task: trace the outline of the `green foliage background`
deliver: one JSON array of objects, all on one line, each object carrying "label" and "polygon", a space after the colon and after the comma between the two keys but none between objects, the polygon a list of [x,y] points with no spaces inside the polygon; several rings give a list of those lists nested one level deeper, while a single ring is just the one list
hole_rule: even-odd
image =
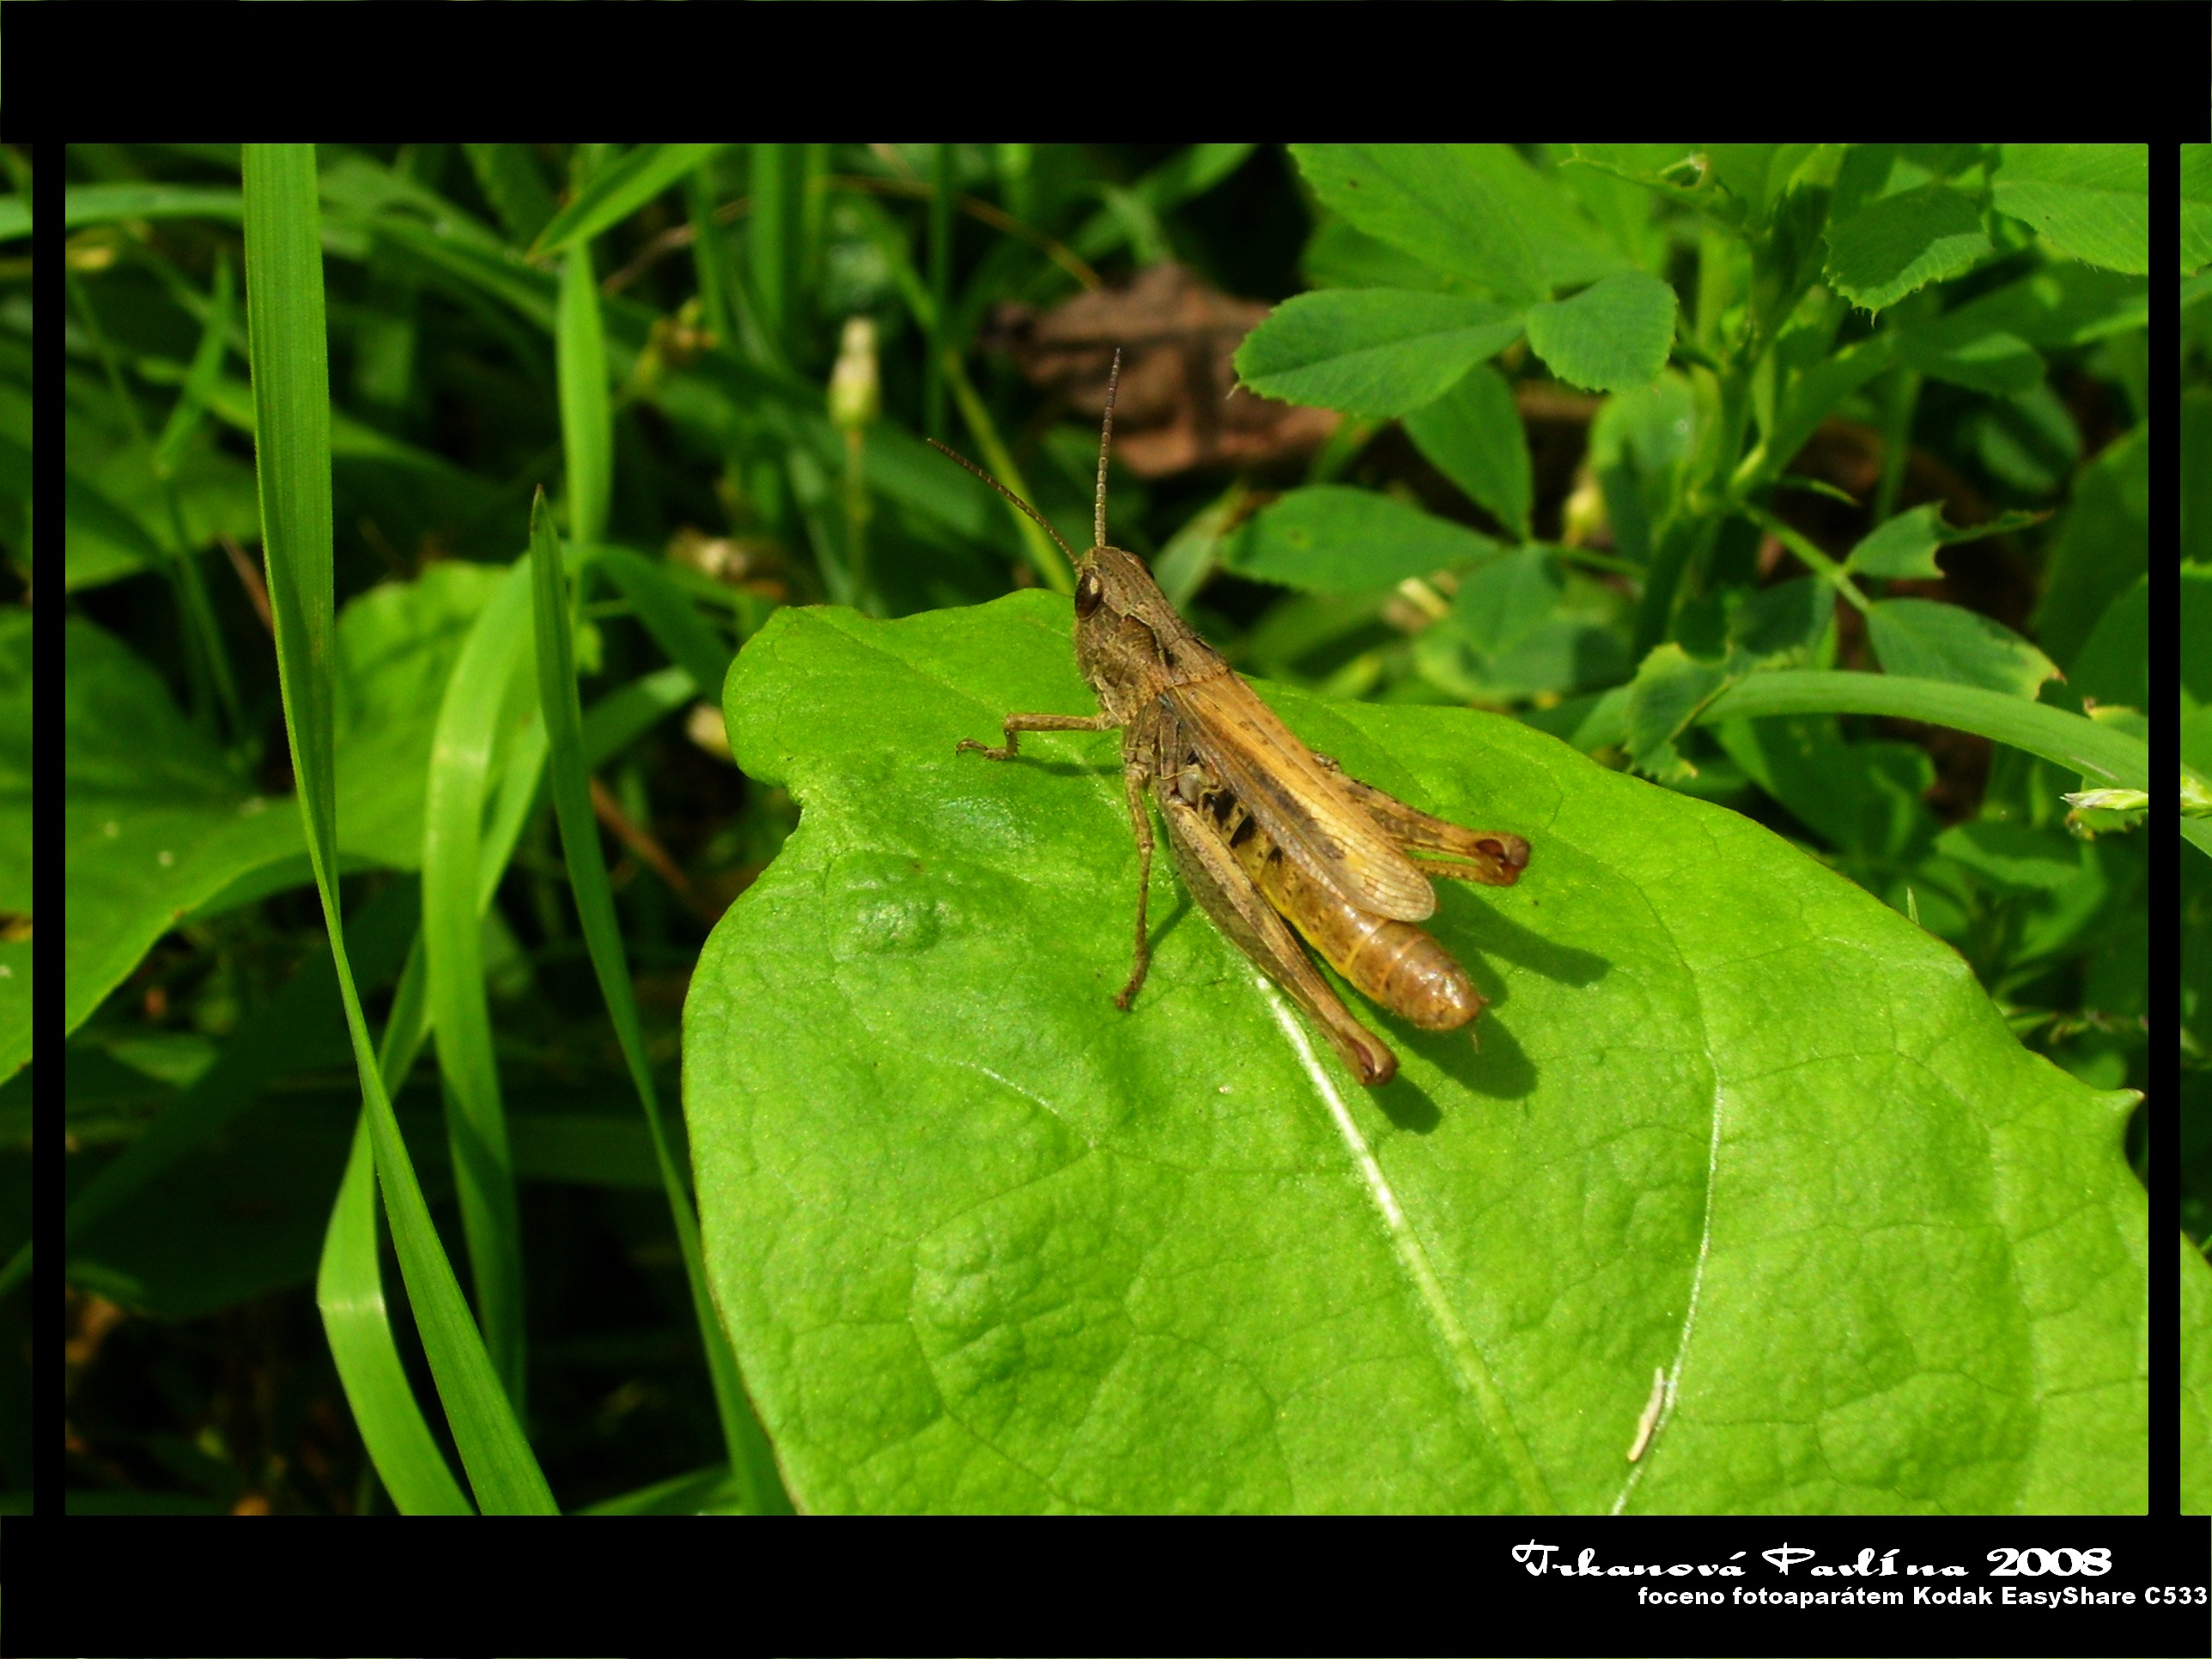
[{"label": "green foliage background", "polygon": [[[283,226],[321,255],[324,293],[263,267],[250,370],[239,150],[217,145],[70,149],[65,799],[75,1508],[520,1508],[532,1489],[574,1509],[2124,1509],[2141,1503],[2142,1200],[2120,1135],[2148,1067],[2142,805],[2065,793],[2148,785],[2147,184],[2140,146],[325,146]],[[1244,393],[1335,411],[1330,435],[1238,468],[1113,478],[1112,532],[1304,733],[1380,786],[1537,848],[1520,887],[1443,894],[1437,931],[1491,998],[1481,1046],[1389,1028],[1406,1079],[1364,1096],[1161,876],[1154,984],[1119,1016],[1133,864],[1105,737],[1039,739],[1014,767],[952,753],[1012,708],[1088,709],[1066,649],[1066,565],[1029,523],[921,441],[945,437],[1086,540],[1097,436],[1000,349],[1067,299],[1173,262],[1207,289],[1273,306],[1235,351]],[[359,1051],[338,1016],[343,982],[367,996],[405,1146],[438,1226],[378,1267]],[[464,1378],[420,1273],[441,1239],[489,1339]],[[680,1065],[703,1259],[638,1104],[674,1097]],[[311,897],[301,805],[329,823],[349,950],[341,975]],[[326,639],[271,651],[260,576],[279,607],[336,589]],[[329,390],[330,421],[265,424],[277,370]],[[318,515],[261,518],[276,477],[332,484]],[[1656,1369],[1668,1388],[1648,1456],[1625,1457]],[[513,1482],[487,1480],[477,1437],[504,1422]]]}]

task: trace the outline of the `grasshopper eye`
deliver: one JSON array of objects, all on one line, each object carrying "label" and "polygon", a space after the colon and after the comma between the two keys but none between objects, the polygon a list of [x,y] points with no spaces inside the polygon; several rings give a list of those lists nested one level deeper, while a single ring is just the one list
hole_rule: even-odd
[{"label": "grasshopper eye", "polygon": [[1103,599],[1103,584],[1095,572],[1086,572],[1079,579],[1073,597],[1074,608],[1079,617],[1087,617],[1097,611]]}]

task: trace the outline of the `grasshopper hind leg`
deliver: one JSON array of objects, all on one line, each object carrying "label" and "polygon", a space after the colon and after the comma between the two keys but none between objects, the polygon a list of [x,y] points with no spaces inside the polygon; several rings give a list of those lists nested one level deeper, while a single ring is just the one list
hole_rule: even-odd
[{"label": "grasshopper hind leg", "polygon": [[1139,878],[1135,920],[1134,951],[1131,977],[1115,1000],[1117,1007],[1126,1012],[1141,986],[1148,970],[1150,952],[1147,921],[1149,877],[1153,849],[1153,835],[1144,797],[1150,769],[1133,758],[1124,762],[1125,790],[1139,860]]}]

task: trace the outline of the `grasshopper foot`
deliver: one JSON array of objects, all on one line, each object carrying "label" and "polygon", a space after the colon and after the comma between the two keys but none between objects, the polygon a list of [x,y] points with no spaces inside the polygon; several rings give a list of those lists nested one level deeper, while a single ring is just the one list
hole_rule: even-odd
[{"label": "grasshopper foot", "polygon": [[1127,1012],[1145,979],[1149,961],[1139,963],[1127,983],[1115,994],[1114,1000],[1117,1009]]}]

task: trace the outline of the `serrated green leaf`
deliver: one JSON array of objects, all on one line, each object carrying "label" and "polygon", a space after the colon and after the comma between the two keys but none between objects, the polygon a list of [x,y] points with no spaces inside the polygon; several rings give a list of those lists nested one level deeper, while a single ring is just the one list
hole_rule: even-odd
[{"label": "serrated green leaf", "polygon": [[1314,592],[1352,594],[1389,586],[1401,580],[1488,558],[1498,551],[1498,544],[1470,529],[1372,491],[1337,485],[1316,485],[1287,493],[1251,520],[1225,550],[1224,564],[1240,574]]},{"label": "serrated green leaf", "polygon": [[[808,1510],[2124,1510],[2142,1507],[2144,1196],[2119,1151],[2126,1097],[2100,1096],[2021,1048],[1955,954],[1749,821],[1620,776],[1523,726],[1461,710],[1337,704],[1262,687],[1294,729],[1379,786],[1462,822],[1528,834],[1533,863],[1515,889],[1442,891],[1435,929],[1491,998],[1480,1047],[1366,1012],[1402,1057],[1400,1082],[1364,1093],[1155,863],[1152,977],[1127,1014],[1110,1002],[1127,969],[1134,865],[1113,734],[1032,734],[1011,763],[954,751],[1013,710],[1089,711],[1061,599],[1028,592],[982,608],[877,623],[846,611],[785,610],[740,653],[725,696],[733,747],[749,773],[789,786],[804,816],[781,857],[722,920],[698,963],[685,1013],[685,1096],[715,1295],[796,1501]],[[1640,1462],[1626,1461],[1656,1367],[1674,1391]]]},{"label": "serrated green leaf", "polygon": [[1384,144],[1293,144],[1289,148],[1317,198],[1357,228],[1440,270],[1468,278],[1510,304],[1541,298],[1551,290],[1543,253],[1531,236],[1529,196],[1543,188],[1525,162],[1504,145]]},{"label": "serrated green leaf", "polygon": [[1875,601],[1867,611],[1869,638],[1886,671],[1892,674],[1972,686],[2033,698],[2042,684],[2057,674],[2056,665],[2033,644],[1993,619],[1956,605],[1911,598]]},{"label": "serrated green leaf", "polygon": [[1940,580],[1943,573],[1934,559],[1936,549],[1943,544],[1941,532],[1941,503],[1930,502],[1893,515],[1860,539],[1844,560],[1846,568],[1865,575],[1889,578]]},{"label": "serrated green leaf", "polygon": [[1828,228],[1826,274],[1831,285],[1854,304],[1873,312],[1882,311],[1920,289],[1970,270],[1993,252],[1978,210],[1964,194],[1943,184],[1932,183],[1879,198]]},{"label": "serrated green leaf", "polygon": [[1509,384],[1493,368],[1479,364],[1438,398],[1407,416],[1403,423],[1407,434],[1431,464],[1518,537],[1527,538],[1533,487],[1528,436]]},{"label": "serrated green leaf", "polygon": [[2060,143],[2006,144],[2001,164],[1992,180],[1992,202],[1999,210],[2031,223],[2058,251],[2085,262],[2132,274],[2148,271],[2148,147],[2142,143]]},{"label": "serrated green leaf", "polygon": [[1402,249],[1368,234],[1334,215],[1327,215],[1316,225],[1302,257],[1302,268],[1310,288],[1384,288],[1449,293],[1465,285],[1467,280],[1441,270]]},{"label": "serrated green leaf", "polygon": [[1280,305],[1248,335],[1236,354],[1236,366],[1245,386],[1264,397],[1367,416],[1394,417],[1434,401],[1474,367],[1512,343],[1522,331],[1519,316],[1489,301],[1469,297],[1392,289],[1334,289],[1296,296]]},{"label": "serrated green leaf", "polygon": [[1531,349],[1565,382],[1587,389],[1603,392],[1639,388],[1653,383],[1667,364],[1679,305],[1672,288],[1643,272],[1621,272],[1607,276],[1569,300],[1531,307],[1526,319]]}]

